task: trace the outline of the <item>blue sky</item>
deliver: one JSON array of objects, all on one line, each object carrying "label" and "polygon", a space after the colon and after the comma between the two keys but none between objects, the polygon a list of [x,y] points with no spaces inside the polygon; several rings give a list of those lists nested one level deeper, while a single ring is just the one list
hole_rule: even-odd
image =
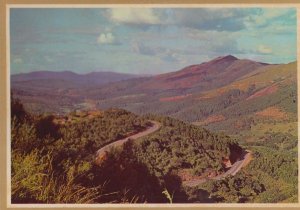
[{"label": "blue sky", "polygon": [[146,8],[66,8],[10,8],[11,74],[43,70],[60,71],[69,70],[79,73],[85,73],[95,71],[112,71],[139,74],[155,74],[178,70],[188,65],[200,63],[221,56],[230,54],[235,56],[270,63],[288,63],[296,60],[296,9],[292,8]]}]

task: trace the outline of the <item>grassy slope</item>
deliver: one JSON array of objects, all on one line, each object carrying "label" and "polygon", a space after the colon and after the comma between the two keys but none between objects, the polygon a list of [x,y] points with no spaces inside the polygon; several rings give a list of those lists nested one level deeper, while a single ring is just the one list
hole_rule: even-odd
[{"label": "grassy slope", "polygon": [[[200,100],[204,101],[221,99],[223,95],[235,89],[246,92],[251,85],[255,85],[255,89],[251,95],[275,84],[278,90],[252,99],[246,100],[247,97],[240,97],[237,103],[231,104],[223,109],[213,112],[208,116],[223,116],[221,121],[212,122],[204,127],[211,130],[220,131],[230,134],[234,138],[238,139],[240,143],[257,154],[246,169],[246,172],[258,178],[267,190],[255,197],[252,202],[297,202],[297,149],[298,130],[297,109],[297,87],[296,62],[285,65],[277,65],[264,67],[243,77],[227,86],[200,94]],[[198,123],[204,122],[210,118],[204,117]],[[262,111],[267,114],[266,116],[258,115]],[[268,112],[264,110],[277,110],[277,112],[271,111]]]},{"label": "grassy slope", "polygon": [[285,65],[274,65],[266,66],[262,67],[251,73],[244,76],[232,83],[224,87],[205,92],[206,93],[200,94],[204,97],[215,97],[219,95],[221,93],[223,93],[231,89],[234,89],[247,90],[250,85],[255,84],[257,89],[267,86],[273,83],[274,82],[284,80],[282,79],[295,81],[296,79],[296,71],[297,63],[293,62]]},{"label": "grassy slope", "polygon": [[[295,201],[297,191],[295,185],[286,180],[282,175],[284,170],[293,171],[297,168],[297,160],[294,156],[285,155],[292,152],[292,155],[296,154],[297,148],[294,144],[297,139],[297,103],[296,92],[297,88],[296,81],[296,62],[285,65],[275,65],[263,67],[260,70],[243,77],[229,85],[203,93],[197,94],[179,101],[171,102],[160,102],[159,99],[162,95],[136,95],[136,97],[128,97],[112,100],[107,105],[118,105],[127,109],[140,113],[151,112],[169,115],[191,122],[196,121],[202,121],[211,115],[220,115],[224,116],[225,120],[209,124],[205,127],[217,131],[222,130],[236,138],[244,145],[248,147],[251,145],[251,150],[260,154],[255,159],[250,166],[249,170],[262,181],[267,190],[261,196],[256,198],[256,202],[278,202]],[[158,145],[161,160],[168,159],[172,157],[170,149],[168,148],[166,140],[172,141],[172,138],[167,138],[172,131],[168,130],[158,136],[157,144],[150,145],[155,149]],[[276,107],[288,115],[288,119],[280,119],[269,117],[256,116],[255,114],[269,107]],[[272,85],[276,85],[278,89],[273,93],[259,97],[254,98],[250,100],[245,100],[250,96],[263,89]],[[274,135],[279,133],[287,137],[287,132],[292,135],[282,143],[293,146],[288,146],[289,149],[281,148],[281,142]],[[270,162],[274,157],[275,152],[278,157],[282,156],[285,162],[290,163],[286,166],[276,166],[276,163]],[[255,168],[253,165],[256,161],[262,161],[263,165],[270,168]],[[156,161],[161,164],[162,169],[167,170],[162,166],[170,164],[158,160]],[[296,174],[291,174],[291,180],[295,180]],[[263,144],[253,146],[254,143],[259,141]],[[174,165],[179,163],[175,159]],[[197,163],[199,167],[201,172],[201,165]],[[265,171],[271,170],[270,174]],[[278,148],[273,146],[279,144]],[[189,137],[183,140],[188,141]],[[80,135],[75,137],[80,139]]]},{"label": "grassy slope", "polygon": [[[248,100],[244,98],[237,103],[231,105],[223,109],[216,111],[216,114],[221,114],[225,116],[226,120],[221,122],[216,122],[214,126],[213,124],[207,127],[214,129],[214,128],[218,129],[227,124],[231,123],[231,124],[242,118],[248,119],[253,118],[251,119],[260,123],[262,117],[257,116],[256,113],[270,107],[275,106],[288,116],[289,121],[297,121],[296,82],[296,68],[295,63],[289,63],[291,64],[267,67],[263,67],[263,71],[259,73],[254,73],[248,77],[240,80],[234,83],[222,88],[222,91],[218,90],[213,90],[207,94],[211,96],[219,92],[228,91],[232,88],[240,87],[242,89],[251,85],[256,84],[255,89],[258,91],[268,86],[276,84],[277,88],[276,92],[259,97]],[[272,124],[272,122],[276,121],[280,123],[287,121],[286,120],[270,119],[270,120]],[[215,96],[215,98],[219,98],[222,96]],[[231,130],[234,130],[234,127],[231,127]],[[274,81],[272,83],[269,81]]]}]

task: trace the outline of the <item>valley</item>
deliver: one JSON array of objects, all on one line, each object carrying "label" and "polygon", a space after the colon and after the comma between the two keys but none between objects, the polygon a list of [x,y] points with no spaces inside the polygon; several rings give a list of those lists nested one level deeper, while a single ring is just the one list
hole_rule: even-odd
[{"label": "valley", "polygon": [[[13,201],[18,203],[27,202],[54,202],[55,195],[65,186],[70,192],[60,196],[59,202],[77,202],[76,195],[79,202],[106,203],[165,203],[169,200],[161,193],[166,190],[171,194],[174,203],[200,203],[236,202],[263,203],[298,202],[298,172],[297,63],[279,64],[268,64],[246,59],[240,59],[228,54],[203,63],[185,67],[181,70],[153,76],[123,75],[106,74],[111,76],[79,75],[69,72],[59,73],[43,72],[15,75],[11,76],[12,98],[12,132],[13,179],[17,180],[26,179],[23,186],[13,186]],[[55,191],[49,192],[31,191],[31,178],[45,172],[62,178],[53,182],[51,175],[40,177],[39,182],[48,184]],[[25,166],[33,168],[26,178],[22,173]],[[39,168],[34,166],[39,158],[43,162]],[[23,159],[28,160],[24,166],[20,165]],[[68,193],[75,194],[73,198],[67,197]],[[23,192],[24,197],[19,197],[19,192]]]}]

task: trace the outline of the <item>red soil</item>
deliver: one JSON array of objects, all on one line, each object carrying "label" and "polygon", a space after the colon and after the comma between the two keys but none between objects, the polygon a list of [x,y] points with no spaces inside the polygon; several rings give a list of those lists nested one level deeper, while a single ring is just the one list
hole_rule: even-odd
[{"label": "red soil", "polygon": [[259,97],[267,95],[274,93],[278,90],[278,87],[276,85],[272,85],[272,86],[267,87],[259,91],[258,91],[246,99],[247,100],[248,100]]},{"label": "red soil", "polygon": [[286,119],[288,117],[286,113],[280,110],[279,108],[275,107],[269,107],[259,112],[256,112],[255,115],[265,117],[271,117],[277,119]]}]

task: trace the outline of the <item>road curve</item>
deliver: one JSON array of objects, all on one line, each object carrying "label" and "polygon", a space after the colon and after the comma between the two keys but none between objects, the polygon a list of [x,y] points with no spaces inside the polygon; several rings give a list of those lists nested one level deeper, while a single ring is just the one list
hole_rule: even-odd
[{"label": "road curve", "polygon": [[219,175],[215,177],[209,178],[196,179],[194,180],[184,181],[183,184],[185,186],[193,187],[203,183],[209,180],[220,180],[230,175],[234,176],[249,160],[250,162],[251,156],[251,152],[249,151],[245,151],[241,156],[241,158],[234,163],[229,170],[224,173]]},{"label": "road curve", "polygon": [[149,121],[153,124],[145,130],[135,134],[119,140],[113,142],[99,149],[96,153],[96,160],[102,157],[105,153],[109,151],[113,148],[118,147],[122,145],[130,139],[136,139],[150,134],[160,129],[161,125],[159,122],[153,121]]},{"label": "road curve", "polygon": [[[185,186],[189,186],[191,187],[196,186],[205,182],[212,179],[215,180],[220,180],[230,175],[236,175],[236,174],[246,163],[250,161],[251,157],[251,151],[244,151],[240,159],[235,162],[231,167],[231,168],[224,173],[219,175],[215,177],[209,178],[193,179],[195,180],[184,181],[183,184]],[[135,134],[119,140],[113,142],[99,149],[96,153],[96,162],[104,156],[106,152],[110,151],[113,148],[118,147],[122,145],[130,139],[134,140],[143,137],[152,133],[160,129],[161,125],[159,122],[153,121],[149,121],[153,124],[145,130]]]}]

